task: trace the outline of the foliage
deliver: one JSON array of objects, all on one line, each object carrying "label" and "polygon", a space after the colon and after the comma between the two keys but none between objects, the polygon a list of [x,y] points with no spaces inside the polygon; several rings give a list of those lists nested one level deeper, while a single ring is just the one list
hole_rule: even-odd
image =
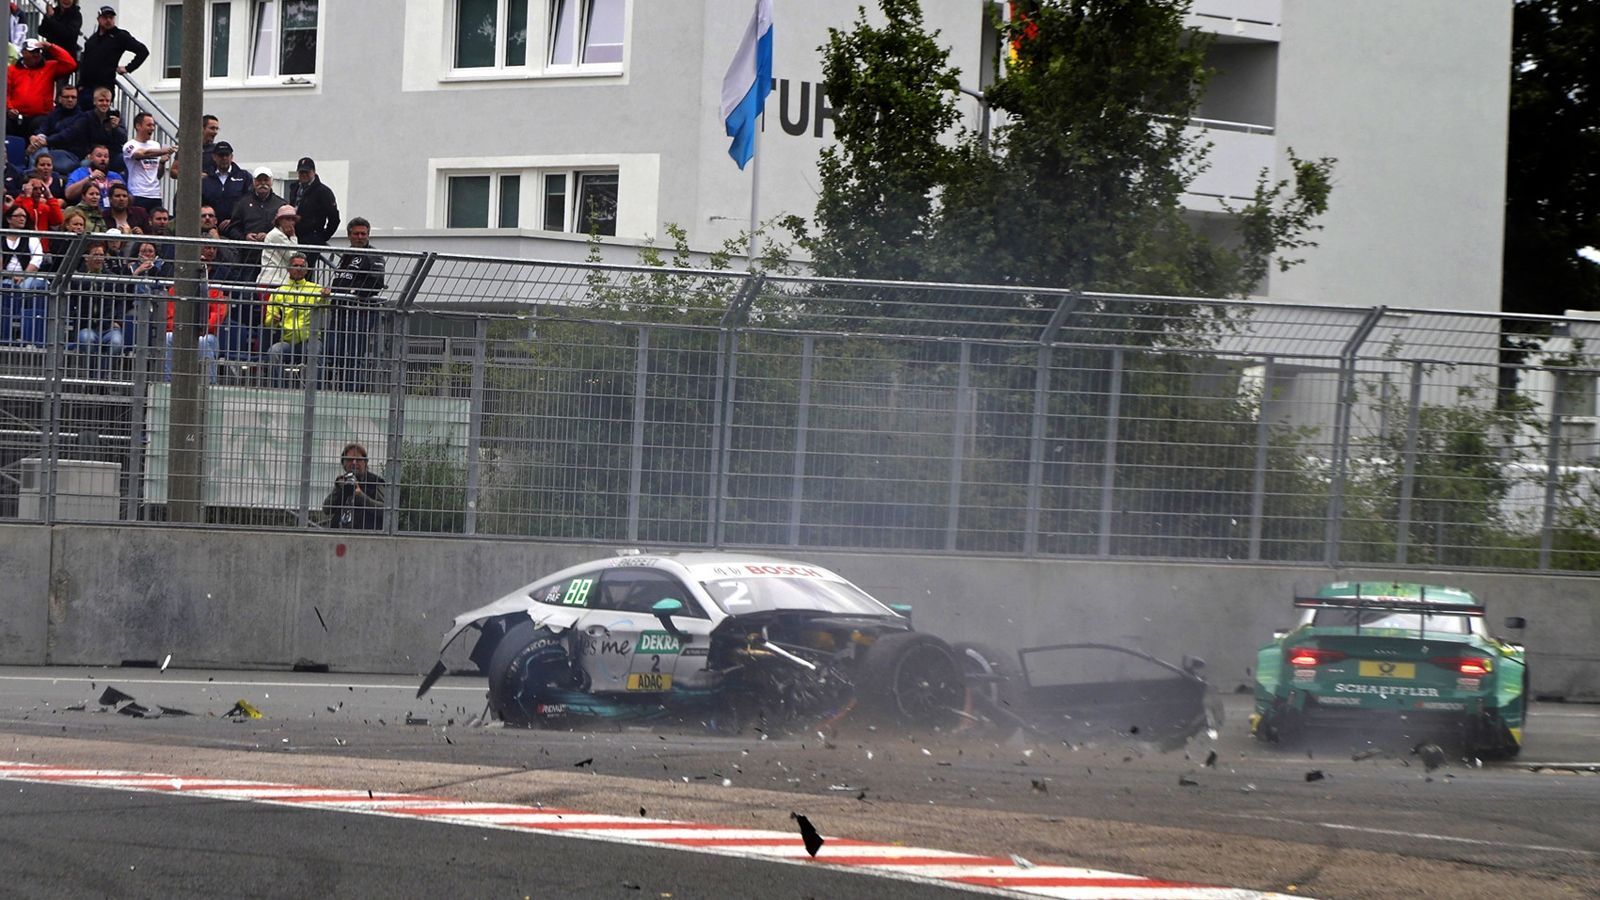
[{"label": "foliage", "polygon": [[1187,3],[1140,0],[1050,0],[1020,4],[1026,14],[999,26],[1015,57],[985,96],[1005,120],[992,139],[952,129],[957,75],[935,35],[924,32],[917,0],[879,0],[889,24],[876,28],[862,14],[851,30],[830,32],[824,88],[839,122],[839,147],[827,156],[813,231],[798,238],[822,274],[879,278],[925,276],[938,280],[1049,286],[1171,296],[1226,296],[1247,294],[1275,263],[1283,269],[1298,261],[1287,254],[1313,246],[1308,236],[1328,201],[1332,160],[1292,160],[1290,177],[1274,182],[1263,173],[1252,202],[1230,213],[1235,237],[1216,243],[1193,230],[1178,201],[1204,163],[1205,149],[1185,131],[1206,84],[1205,37],[1184,29]]},{"label": "foliage", "polygon": [[1518,0],[1514,6],[1503,289],[1504,311],[1561,315],[1566,309],[1600,309],[1600,265],[1576,255],[1581,248],[1600,245],[1600,108],[1600,89],[1593,60],[1594,48],[1600,41],[1600,5],[1582,0]]},{"label": "foliage", "polygon": [[[1454,403],[1420,403],[1412,452],[1407,451],[1409,427],[1395,426],[1369,432],[1354,441],[1350,464],[1341,557],[1350,561],[1395,562],[1398,540],[1404,528],[1408,563],[1444,565],[1482,565],[1484,547],[1515,547],[1515,525],[1506,515],[1504,501],[1516,478],[1516,464],[1529,461],[1537,446],[1525,437],[1544,433],[1535,403],[1521,394],[1514,402],[1493,402],[1495,387],[1481,381],[1459,387]],[[1391,423],[1407,423],[1407,400],[1369,386],[1366,400],[1380,420]],[[1408,517],[1402,520],[1401,503],[1409,462],[1411,495]]]},{"label": "foliage", "polygon": [[819,161],[820,200],[815,225],[830,239],[806,243],[818,272],[867,275],[883,279],[916,280],[924,276],[924,258],[905,249],[920,245],[934,233],[934,192],[952,177],[959,153],[942,139],[959,120],[955,99],[960,72],[948,66],[946,51],[938,44],[939,32],[926,33],[918,0],[882,0],[881,7],[889,22],[881,29],[869,25],[863,8],[854,28],[847,32],[832,29],[825,50],[824,83],[830,98],[849,97],[851,102],[835,109],[833,129],[838,142],[823,149]]},{"label": "foliage", "polygon": [[419,441],[404,441],[401,451],[401,474],[398,485],[399,530],[405,532],[462,533],[465,529],[466,467],[461,450],[444,439]]}]

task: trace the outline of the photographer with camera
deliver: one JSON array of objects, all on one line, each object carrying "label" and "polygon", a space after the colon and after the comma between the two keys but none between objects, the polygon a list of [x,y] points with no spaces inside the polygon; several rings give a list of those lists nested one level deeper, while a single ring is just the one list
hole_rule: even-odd
[{"label": "photographer with camera", "polygon": [[367,450],[359,443],[352,442],[346,445],[341,454],[342,474],[336,479],[334,488],[322,506],[330,528],[382,530],[384,517],[383,478],[367,470]]}]

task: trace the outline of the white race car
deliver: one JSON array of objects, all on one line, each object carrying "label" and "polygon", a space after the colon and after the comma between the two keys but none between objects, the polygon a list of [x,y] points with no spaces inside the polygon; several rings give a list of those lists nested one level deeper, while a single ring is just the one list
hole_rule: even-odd
[{"label": "white race car", "polygon": [[419,697],[444,673],[443,651],[469,628],[480,632],[470,657],[488,678],[490,711],[511,725],[565,724],[575,719],[638,719],[687,715],[733,731],[748,724],[779,729],[799,720],[812,722],[856,714],[905,725],[934,727],[956,723],[971,703],[960,652],[939,638],[912,630],[910,619],[826,568],[743,553],[694,552],[677,554],[630,554],[587,562],[550,575],[457,618],[443,641],[440,660],[421,686]]}]

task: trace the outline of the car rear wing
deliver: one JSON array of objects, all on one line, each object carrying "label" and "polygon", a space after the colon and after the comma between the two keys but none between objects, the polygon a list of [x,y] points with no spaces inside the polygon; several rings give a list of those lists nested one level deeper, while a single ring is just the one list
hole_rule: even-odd
[{"label": "car rear wing", "polygon": [[[1482,618],[1485,612],[1482,606],[1468,604],[1453,604],[1417,599],[1390,597],[1296,597],[1294,603],[1295,608],[1322,610],[1331,610],[1397,612],[1418,614],[1418,638],[1425,636],[1428,616],[1457,615]],[[1360,635],[1362,627],[1361,618],[1357,615],[1355,624],[1356,634]]]},{"label": "car rear wing", "polygon": [[1295,597],[1294,604],[1295,608],[1309,609],[1386,611],[1440,615],[1460,615],[1476,617],[1482,617],[1486,614],[1482,606],[1470,604],[1453,604],[1415,599],[1388,597]]}]

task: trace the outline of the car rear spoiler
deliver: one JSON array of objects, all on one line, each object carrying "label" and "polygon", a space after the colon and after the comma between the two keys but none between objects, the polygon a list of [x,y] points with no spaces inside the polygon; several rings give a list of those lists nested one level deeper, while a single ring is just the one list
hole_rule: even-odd
[{"label": "car rear spoiler", "polygon": [[1294,606],[1301,609],[1367,610],[1484,617],[1485,609],[1477,605],[1445,603],[1389,597],[1295,597]]},{"label": "car rear spoiler", "polygon": [[[1417,599],[1378,596],[1374,597],[1295,597],[1294,604],[1295,608],[1339,610],[1370,610],[1390,612],[1418,613],[1418,633],[1420,638],[1426,634],[1427,615],[1458,615],[1481,618],[1485,615],[1484,607],[1468,604],[1453,604],[1425,601],[1425,592]],[[1361,633],[1361,620],[1357,617],[1355,627],[1357,636]]]}]

